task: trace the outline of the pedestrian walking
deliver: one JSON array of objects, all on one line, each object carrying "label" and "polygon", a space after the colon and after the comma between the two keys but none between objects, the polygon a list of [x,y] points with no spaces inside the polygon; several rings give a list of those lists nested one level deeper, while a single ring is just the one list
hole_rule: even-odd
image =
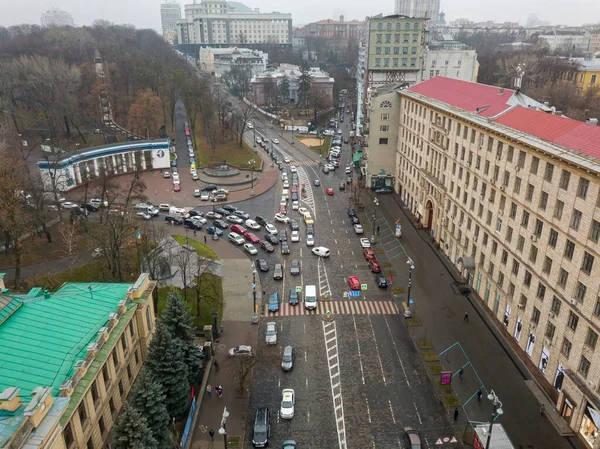
[{"label": "pedestrian walking", "polygon": [[541,416],[544,416],[545,412],[545,405],[546,404],[542,403],[540,408],[540,412]]},{"label": "pedestrian walking", "polygon": [[214,362],[214,366],[216,371],[218,371],[219,367],[218,361],[215,358]]},{"label": "pedestrian walking", "polygon": [[455,408],[453,415],[454,421],[457,421],[459,413],[459,412],[458,408]]},{"label": "pedestrian walking", "polygon": [[469,321],[469,319],[468,312],[465,312],[464,317],[464,321],[468,323]]},{"label": "pedestrian walking", "polygon": [[461,380],[463,379],[464,369],[462,368],[460,368],[458,375],[459,373],[459,379]]},{"label": "pedestrian walking", "polygon": [[480,388],[477,392],[477,397],[479,402],[481,401],[482,395],[482,391]]},{"label": "pedestrian walking", "polygon": [[214,442],[214,431],[215,430],[211,429],[209,431],[209,437],[211,438],[211,442]]},{"label": "pedestrian walking", "polygon": [[206,387],[206,391],[210,400],[211,396],[212,398],[212,389],[211,385],[207,385]]},{"label": "pedestrian walking", "polygon": [[207,242],[207,238],[208,237],[204,236],[204,244],[208,243]]},{"label": "pedestrian walking", "polygon": [[194,237],[198,236],[197,235],[197,232],[194,228],[193,233]]},{"label": "pedestrian walking", "polygon": [[377,235],[379,235],[380,231],[380,226],[377,226]]}]

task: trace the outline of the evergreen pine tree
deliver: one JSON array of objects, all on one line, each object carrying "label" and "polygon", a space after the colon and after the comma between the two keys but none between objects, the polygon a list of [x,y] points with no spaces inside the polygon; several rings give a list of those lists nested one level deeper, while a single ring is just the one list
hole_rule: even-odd
[{"label": "evergreen pine tree", "polygon": [[162,390],[165,396],[164,402],[170,417],[180,418],[186,413],[187,407],[189,386],[188,379],[188,369],[179,342],[173,338],[170,332],[160,318],[157,322],[155,334],[150,343],[145,364],[151,376],[162,386]]},{"label": "evergreen pine tree", "polygon": [[146,418],[141,415],[129,402],[125,402],[124,406],[118,418],[113,431],[113,445],[114,449],[159,449],[156,441],[153,437],[147,423]]},{"label": "evergreen pine tree", "polygon": [[310,66],[304,61],[300,67],[300,74],[298,78],[298,106],[303,107],[306,111],[308,108],[308,103],[309,91],[312,85],[313,78],[310,72]]},{"label": "evergreen pine tree", "polygon": [[196,384],[202,366],[202,362],[198,348],[194,343],[194,327],[193,322],[185,303],[181,299],[177,292],[171,291],[168,298],[166,306],[162,314],[161,319],[164,324],[169,330],[174,339],[178,342],[183,353],[188,370],[188,380],[190,385]]},{"label": "evergreen pine tree", "polygon": [[131,397],[131,404],[142,417],[146,419],[149,429],[159,448],[166,448],[170,446],[171,437],[168,428],[170,421],[169,415],[165,403],[165,396],[162,391],[162,386],[151,375],[148,370],[144,367],[141,371],[132,390]]}]

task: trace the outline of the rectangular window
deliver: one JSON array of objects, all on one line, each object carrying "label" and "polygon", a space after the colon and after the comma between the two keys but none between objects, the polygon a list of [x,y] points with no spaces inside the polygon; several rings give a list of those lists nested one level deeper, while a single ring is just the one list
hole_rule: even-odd
[{"label": "rectangular window", "polygon": [[507,160],[508,162],[512,162],[513,160],[514,151],[514,147],[512,146],[508,146],[507,155]]},{"label": "rectangular window", "polygon": [[553,297],[551,308],[552,312],[556,315],[558,315],[560,313],[561,303],[560,299],[558,297],[554,296]]},{"label": "rectangular window", "polygon": [[575,247],[575,245],[572,241],[568,240],[566,241],[565,247],[564,256],[570,260],[573,258],[574,251]]},{"label": "rectangular window", "polygon": [[559,272],[559,274],[558,285],[563,288],[565,288],[566,285],[568,280],[568,272],[563,268],[561,268]]},{"label": "rectangular window", "polygon": [[533,322],[536,324],[539,324],[539,321],[541,313],[540,310],[535,307],[534,307],[531,320]]},{"label": "rectangular window", "polygon": [[115,347],[112,352],[112,356],[114,367],[115,365],[115,370],[118,371],[118,368],[120,364],[119,356],[117,348]]},{"label": "rectangular window", "polygon": [[563,211],[564,207],[564,203],[562,201],[558,200],[557,200],[555,205],[554,212],[554,218],[561,220]]},{"label": "rectangular window", "polygon": [[123,397],[124,393],[124,385],[122,380],[120,380],[118,386],[121,397]]},{"label": "rectangular window", "polygon": [[528,211],[523,211],[521,226],[527,228],[529,220],[530,215]]},{"label": "rectangular window", "polygon": [[114,403],[114,399],[111,397],[109,400],[109,407],[111,415],[111,416],[115,416],[114,415],[116,411],[116,408]]},{"label": "rectangular window", "polygon": [[389,125],[380,125],[380,132],[389,132]]},{"label": "rectangular window", "polygon": [[545,334],[547,338],[551,339],[554,337],[555,331],[555,327],[552,323],[548,322]]},{"label": "rectangular window", "polygon": [[511,209],[510,207],[509,217],[513,219],[516,217],[517,211],[517,204],[513,202],[511,202]]},{"label": "rectangular window", "polygon": [[577,196],[580,198],[584,199],[586,198],[589,186],[589,180],[588,180],[584,178],[580,178],[580,179],[577,192]]},{"label": "rectangular window", "polygon": [[551,182],[552,180],[553,175],[554,165],[550,163],[546,163],[546,167],[544,177],[545,181]]},{"label": "rectangular window", "polygon": [[513,263],[512,272],[514,275],[518,275],[520,265],[518,261],[514,260]]},{"label": "rectangular window", "polygon": [[539,208],[543,211],[545,211],[547,207],[548,199],[548,193],[542,191],[540,197]]},{"label": "rectangular window", "polygon": [[561,175],[560,184],[560,188],[566,190],[568,189],[570,178],[570,174],[571,173],[566,170],[562,170]]},{"label": "rectangular window", "polygon": [[124,333],[122,336],[121,340],[121,344],[123,352],[126,353],[127,351],[128,346],[127,335]]},{"label": "rectangular window", "polygon": [[538,252],[538,248],[536,246],[532,245],[531,244],[529,258],[530,262],[535,263],[537,259]]},{"label": "rectangular window", "polygon": [[597,316],[600,316],[600,297],[597,297],[597,299],[594,310],[594,314]]},{"label": "rectangular window", "polygon": [[384,121],[390,120],[390,113],[382,113],[381,116],[381,120]]},{"label": "rectangular window", "polygon": [[584,284],[579,281],[578,280],[577,285],[575,291],[575,298],[581,303],[585,302],[584,301],[587,290],[587,288]]},{"label": "rectangular window", "polygon": [[574,230],[578,230],[581,223],[582,213],[582,212],[576,209],[574,209],[572,215],[570,225]]},{"label": "rectangular window", "polygon": [[501,262],[504,266],[505,265],[507,264],[508,256],[508,252],[506,250],[502,250]]},{"label": "rectangular window", "polygon": [[584,273],[589,274],[591,273],[593,267],[594,261],[594,256],[590,254],[586,251],[584,254],[584,256],[581,269]]},{"label": "rectangular window", "polygon": [[63,430],[63,434],[65,442],[65,447],[70,448],[73,444],[75,440],[73,434],[73,433],[70,422],[68,422],[64,428]]},{"label": "rectangular window", "polygon": [[93,434],[88,441],[86,445],[86,449],[95,449],[93,438]]},{"label": "rectangular window", "polygon": [[582,356],[580,362],[578,370],[579,374],[584,378],[587,378],[590,368],[591,364],[588,359],[584,356]]},{"label": "rectangular window", "polygon": [[532,274],[527,270],[526,269],[524,280],[524,284],[526,287],[530,287],[532,278]]},{"label": "rectangular window", "polygon": [[539,283],[538,285],[537,294],[537,298],[543,300],[545,296],[546,288],[542,283]]},{"label": "rectangular window", "polygon": [[598,335],[593,329],[589,328],[588,329],[585,344],[591,348],[591,349],[595,349],[598,339]]},{"label": "rectangular window", "polygon": [[534,187],[532,184],[528,184],[526,194],[526,199],[527,201],[531,201],[534,193]]},{"label": "rectangular window", "polygon": [[522,169],[523,167],[524,169],[526,153],[524,151],[520,150],[518,159],[517,166]]},{"label": "rectangular window", "polygon": [[82,428],[84,428],[85,429],[89,423],[89,415],[88,415],[84,400],[83,399],[77,409]]},{"label": "rectangular window", "polygon": [[551,258],[547,256],[545,256],[543,268],[543,272],[547,274],[550,274],[552,266],[552,262],[553,262]]},{"label": "rectangular window", "polygon": [[110,371],[108,367],[108,363],[105,363],[102,368],[102,374],[104,379],[104,383],[107,390],[110,383],[111,378],[110,374]]},{"label": "rectangular window", "polygon": [[98,390],[97,382],[95,381],[92,385],[90,389],[92,398],[94,405],[99,400],[100,396]]},{"label": "rectangular window", "polygon": [[519,193],[520,195],[521,182],[521,178],[517,177],[516,176],[515,181],[513,188],[514,193],[518,195]]},{"label": "rectangular window", "polygon": [[600,223],[596,220],[592,220],[591,228],[590,229],[590,233],[589,237],[593,242],[598,243],[598,242],[600,238]]},{"label": "rectangular window", "polygon": [[513,231],[512,227],[508,226],[507,225],[506,239],[507,243],[510,243],[512,240]]},{"label": "rectangular window", "polygon": [[552,248],[556,248],[558,237],[558,232],[553,229],[550,230],[549,240],[549,244]]},{"label": "rectangular window", "polygon": [[379,138],[379,144],[382,145],[387,145],[388,143],[388,138]]},{"label": "rectangular window", "polygon": [[563,343],[561,350],[561,353],[568,359],[572,347],[572,343],[566,338],[564,338]]},{"label": "rectangular window", "polygon": [[106,429],[103,417],[100,417],[99,421],[98,422],[100,432],[103,437],[106,430]]},{"label": "rectangular window", "polygon": [[534,235],[539,238],[540,238],[543,231],[543,223],[540,219],[536,219],[534,231]]},{"label": "rectangular window", "polygon": [[539,158],[534,156],[533,156],[531,161],[530,172],[531,174],[536,175],[538,170],[539,162]]},{"label": "rectangular window", "polygon": [[574,331],[577,329],[579,319],[577,315],[574,312],[570,311],[569,313],[568,322],[567,324],[570,329]]}]

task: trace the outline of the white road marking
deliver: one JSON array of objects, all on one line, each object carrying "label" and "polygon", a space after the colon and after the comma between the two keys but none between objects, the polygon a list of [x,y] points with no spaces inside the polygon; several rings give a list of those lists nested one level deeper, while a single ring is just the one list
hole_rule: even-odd
[{"label": "white road marking", "polygon": [[370,411],[368,402],[368,398],[365,398],[367,414],[368,418],[368,422],[370,423],[372,422],[371,419]]},{"label": "white road marking", "polygon": [[328,213],[331,217],[331,212],[328,208]]},{"label": "white road marking", "polygon": [[345,222],[346,221],[342,220],[342,224],[345,224]]},{"label": "white road marking", "polygon": [[353,321],[357,343],[357,350],[359,358],[358,357],[361,374],[362,382],[364,386],[365,382],[365,381],[363,368],[361,354],[360,344],[358,336],[357,328],[356,323],[355,317],[353,314]]},{"label": "white road marking", "polygon": [[380,354],[377,343],[377,340],[374,333],[374,329],[372,323],[372,321],[369,314],[368,318],[372,333],[373,339],[374,341],[381,372],[384,385],[388,385],[387,384]]},{"label": "white road marking", "polygon": [[340,264],[340,268],[343,269],[343,264]]},{"label": "white road marking", "polygon": [[[306,334],[306,323],[304,323],[303,326],[303,333]],[[305,352],[305,361],[306,359],[306,350]]]},{"label": "white road marking", "polygon": [[337,239],[334,239],[335,244],[337,245],[338,244]]},{"label": "white road marking", "polygon": [[337,250],[338,255],[341,255],[339,250]]},{"label": "white road marking", "polygon": [[281,385],[281,379],[278,379],[278,389]]},{"label": "white road marking", "polygon": [[[307,361],[307,351],[305,350],[304,355],[304,359],[306,363]],[[308,384],[308,380],[307,378],[307,382]]]},{"label": "white road marking", "polygon": [[351,252],[354,257],[354,251],[351,251]]},{"label": "white road marking", "polygon": [[284,259],[283,264],[283,271],[282,288],[282,292],[281,301],[283,302],[285,299],[285,285],[286,267],[286,262]]},{"label": "white road marking", "polygon": [[397,443],[398,443],[398,447],[402,448],[402,444],[400,438],[398,438]]},{"label": "white road marking", "polygon": [[335,229],[332,228],[332,233],[336,234],[335,233]]},{"label": "white road marking", "polygon": [[416,402],[413,402],[418,418],[420,424],[422,425],[423,423],[419,412],[417,407]]},{"label": "white road marking", "polygon": [[334,221],[330,220],[330,224],[333,224],[333,222]]},{"label": "white road marking", "polygon": [[305,381],[306,388],[308,389],[308,378],[306,378]]},{"label": "white road marking", "polygon": [[407,376],[405,368],[402,359],[399,354],[396,343],[395,339],[393,337],[389,323],[386,317],[384,315],[384,319],[393,344],[394,349],[401,366],[407,385],[408,386],[410,386],[410,382]]},{"label": "white road marking", "polygon": [[396,422],[392,406],[391,401],[392,400],[388,400],[390,411],[392,418],[394,424],[396,424]]},{"label": "white road marking", "polygon": [[[332,397],[333,404],[336,421],[336,428],[338,436],[339,449],[347,449],[345,425],[342,391],[341,384],[340,371],[337,367],[339,360],[337,342],[337,334],[335,321],[331,322],[322,321],[323,325],[324,338],[327,338],[327,335],[333,332],[334,336],[329,342],[334,342],[333,346],[326,343],[326,348],[327,354],[331,356],[328,360],[329,373]],[[332,359],[336,359],[336,363],[332,363]]]},{"label": "white road marking", "polygon": [[348,230],[346,230],[347,235],[348,234]]},{"label": "white road marking", "polygon": [[307,421],[310,422],[310,412],[307,412]]},{"label": "white road marking", "polygon": [[302,258],[302,248],[300,248],[300,258]]}]

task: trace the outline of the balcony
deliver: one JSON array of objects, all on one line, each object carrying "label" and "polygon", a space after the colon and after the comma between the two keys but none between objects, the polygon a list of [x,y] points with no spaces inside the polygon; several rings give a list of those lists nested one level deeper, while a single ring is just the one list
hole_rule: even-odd
[{"label": "balcony", "polygon": [[440,120],[434,120],[430,122],[433,128],[434,128],[440,132],[447,136],[449,134],[449,130],[443,127],[442,121]]},{"label": "balcony", "polygon": [[[433,173],[427,169],[422,169],[422,172],[430,182],[436,186],[437,188],[445,193],[447,189],[446,188],[442,183],[442,182],[437,179]],[[440,200],[437,198],[436,196],[436,200]]]},{"label": "balcony", "polygon": [[443,151],[447,151],[449,147],[449,139],[448,139],[443,135],[437,131],[434,131],[434,132],[433,136],[430,136],[428,140],[432,144],[439,149]]}]

